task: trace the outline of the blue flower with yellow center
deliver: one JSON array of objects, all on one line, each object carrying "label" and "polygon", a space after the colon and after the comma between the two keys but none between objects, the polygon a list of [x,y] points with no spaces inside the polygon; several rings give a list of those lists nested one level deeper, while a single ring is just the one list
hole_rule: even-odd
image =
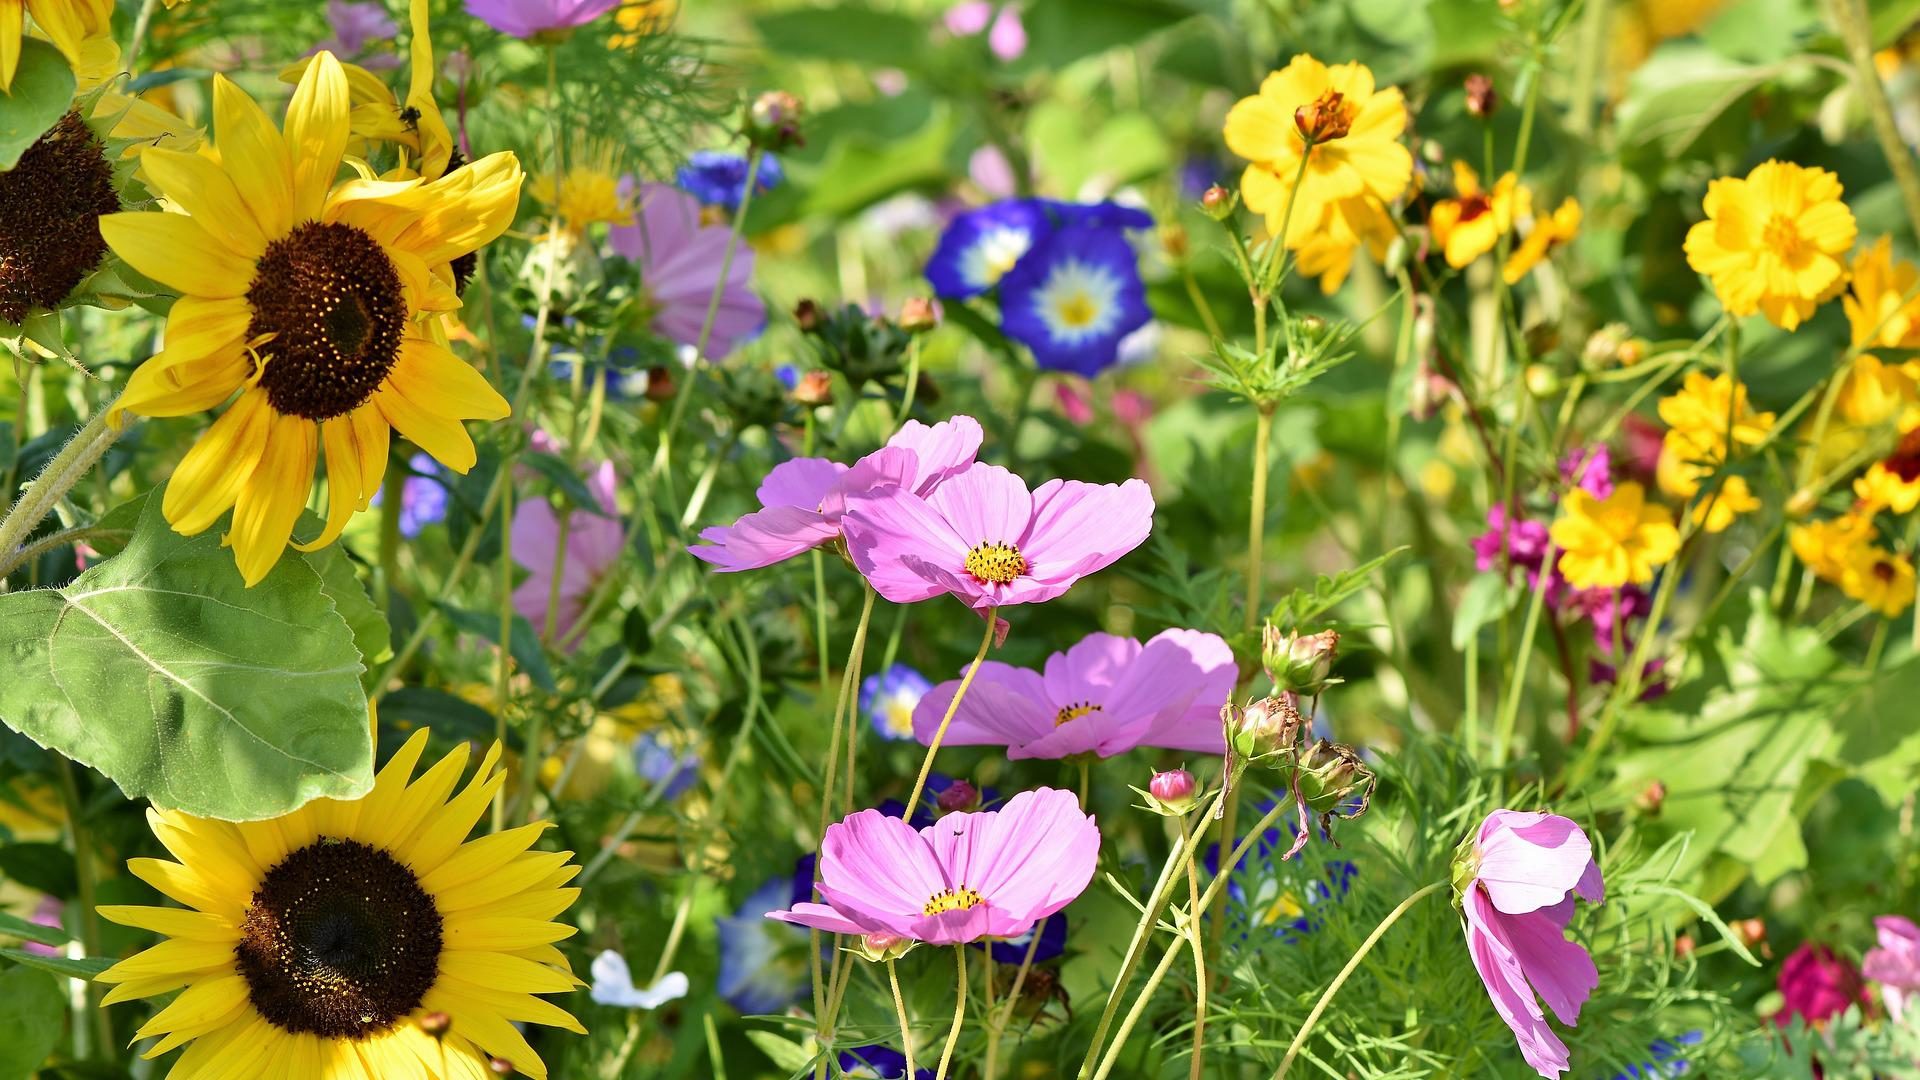
[{"label": "blue flower with yellow center", "polygon": [[1039,367],[1091,376],[1116,363],[1121,340],[1151,320],[1134,250],[1121,228],[1100,224],[1075,224],[1054,230],[1000,281],[1003,332],[1030,348]]},{"label": "blue flower with yellow center", "polygon": [[1009,200],[961,213],[949,223],[927,264],[925,274],[937,295],[948,298],[963,298],[978,295],[995,287],[1041,239],[1050,227],[1046,212],[1038,200]]},{"label": "blue flower with yellow center", "polygon": [[[885,1045],[870,1045],[842,1052],[838,1057],[841,1073],[850,1080],[903,1080],[906,1076],[906,1060],[904,1054]],[[914,1080],[930,1080],[935,1074],[933,1069],[917,1068],[914,1073]]]},{"label": "blue flower with yellow center", "polygon": [[1659,1080],[1686,1075],[1691,1072],[1690,1062],[1682,1056],[1686,1047],[1697,1045],[1704,1040],[1704,1033],[1696,1030],[1671,1039],[1657,1039],[1649,1045],[1650,1060],[1628,1067],[1614,1076],[1613,1080]]},{"label": "blue flower with yellow center", "polygon": [[881,736],[891,740],[909,740],[913,738],[912,716],[915,708],[923,696],[933,688],[931,682],[913,668],[895,663],[884,671],[864,678],[861,685],[860,709]]}]

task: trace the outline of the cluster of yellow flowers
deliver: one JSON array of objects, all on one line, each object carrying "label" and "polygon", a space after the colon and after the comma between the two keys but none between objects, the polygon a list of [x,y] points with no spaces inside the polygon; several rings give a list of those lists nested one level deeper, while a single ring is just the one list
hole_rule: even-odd
[{"label": "cluster of yellow flowers", "polygon": [[[1696,371],[1685,376],[1681,391],[1660,401],[1657,412],[1669,428],[1664,437],[1656,476],[1663,493],[1688,500],[1699,494],[1701,483],[1727,461],[1730,449],[1754,448],[1765,442],[1774,425],[1775,414],[1753,411],[1745,388],[1724,374],[1710,377]],[[1699,502],[1693,511],[1694,522],[1710,533],[1721,533],[1739,516],[1760,508],[1745,478],[1737,474],[1725,477],[1718,492]]]},{"label": "cluster of yellow flowers", "polygon": [[1583,216],[1578,201],[1569,196],[1553,213],[1537,217],[1532,214],[1533,194],[1512,171],[1499,177],[1490,192],[1483,189],[1477,172],[1462,161],[1452,163],[1456,197],[1436,200],[1428,217],[1433,240],[1451,267],[1461,270],[1493,250],[1520,226],[1530,222],[1525,238],[1508,255],[1502,275],[1509,285],[1519,282],[1554,249],[1572,240],[1578,233]]}]

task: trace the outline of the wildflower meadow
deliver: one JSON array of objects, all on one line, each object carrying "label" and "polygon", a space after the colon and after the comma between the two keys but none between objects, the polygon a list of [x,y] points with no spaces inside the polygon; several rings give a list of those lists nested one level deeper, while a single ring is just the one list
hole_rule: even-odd
[{"label": "wildflower meadow", "polygon": [[1462,1080],[1920,1080],[1920,0],[0,0],[0,1080]]}]

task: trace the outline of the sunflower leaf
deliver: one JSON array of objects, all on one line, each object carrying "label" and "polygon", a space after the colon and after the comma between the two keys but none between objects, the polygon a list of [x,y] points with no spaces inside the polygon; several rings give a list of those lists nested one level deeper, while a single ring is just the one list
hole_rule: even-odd
[{"label": "sunflower leaf", "polygon": [[66,1007],[62,986],[41,972],[23,966],[0,971],[0,1080],[20,1080],[37,1075],[37,1070],[59,1042],[64,1030]]},{"label": "sunflower leaf", "polygon": [[230,820],[254,820],[283,814],[316,797],[356,798],[371,787],[372,761],[361,652],[320,568],[290,551],[257,587],[246,589],[216,527],[192,538],[175,534],[162,516],[160,497],[149,497],[141,507],[126,548],[58,590],[33,590],[0,596],[0,654],[9,676],[0,682],[0,720],[41,745],[102,772],[132,798],[146,798],[159,807]]},{"label": "sunflower leaf", "polygon": [[31,38],[20,41],[21,50],[15,75],[8,92],[0,94],[0,172],[12,169],[24,153],[69,110],[76,80],[63,57],[51,44]]}]

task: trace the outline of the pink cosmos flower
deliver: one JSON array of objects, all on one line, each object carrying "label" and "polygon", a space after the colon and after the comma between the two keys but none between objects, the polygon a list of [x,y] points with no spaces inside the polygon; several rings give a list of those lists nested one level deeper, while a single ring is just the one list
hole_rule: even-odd
[{"label": "pink cosmos flower", "polygon": [[1777,986],[1784,1000],[1783,1008],[1773,1017],[1777,1025],[1784,1027],[1796,1016],[1811,1024],[1820,1024],[1842,1013],[1851,1005],[1866,1000],[1866,990],[1861,971],[1850,961],[1823,944],[1804,943],[1783,962],[1777,978]]},{"label": "pink cosmos flower", "polygon": [[900,487],[919,495],[930,494],[937,485],[972,465],[984,435],[976,419],[964,415],[930,426],[909,419],[882,449],[862,458],[853,467],[821,458],[798,458],[781,463],[767,474],[756,493],[764,509],[739,518],[732,526],[707,528],[700,534],[704,544],[689,547],[690,553],[724,572],[763,568],[839,538],[848,497],[883,487]]},{"label": "pink cosmos flower", "polygon": [[1920,926],[1903,916],[1890,915],[1875,918],[1879,945],[1865,954],[1861,971],[1868,978],[1880,983],[1889,1016],[1896,1023],[1901,1022],[1906,1010],[1920,1000]]},{"label": "pink cosmos flower", "polygon": [[897,488],[879,489],[850,499],[843,527],[852,561],[880,594],[895,603],[910,603],[948,592],[976,610],[1049,600],[1063,594],[1081,577],[1108,566],[1144,541],[1151,531],[1154,503],[1148,485],[1136,478],[1116,486],[1055,479],[1030,492],[1023,481],[1002,467],[978,463],[942,483],[927,497]]},{"label": "pink cosmos flower", "polygon": [[1596,967],[1585,949],[1565,938],[1575,894],[1597,904],[1604,899],[1603,882],[1588,839],[1575,822],[1562,816],[1498,809],[1482,823],[1467,860],[1470,878],[1459,898],[1470,956],[1499,1015],[1514,1033],[1525,1062],[1548,1080],[1556,1080],[1570,1065],[1568,1049],[1549,1026],[1540,1005],[1542,999],[1564,1025],[1576,1025],[1581,1007],[1599,981]]},{"label": "pink cosmos flower", "polygon": [[619,5],[620,0],[467,0],[467,11],[498,31],[520,38],[529,38],[542,31],[569,30],[586,24]]},{"label": "pink cosmos flower", "polygon": [[[652,330],[682,345],[697,346],[715,284],[719,281],[731,232],[728,225],[702,224],[700,203],[695,197],[666,183],[639,183],[639,212],[635,224],[611,227],[608,238],[614,251],[638,264],[643,287],[654,312]],[[737,344],[758,334],[766,320],[764,303],[750,288],[755,257],[750,245],[736,242],[707,345],[708,358],[724,358]]]},{"label": "pink cosmos flower", "polygon": [[[587,486],[605,513],[580,508],[570,514],[564,555],[559,555],[560,582],[556,612],[556,634],[564,636],[581,616],[587,599],[624,551],[626,533],[615,515],[617,478],[611,463],[602,463],[588,478]],[[538,632],[544,630],[548,605],[553,594],[554,573],[560,538],[560,522],[547,500],[535,497],[517,505],[511,527],[512,554],[516,562],[530,573],[512,595],[515,608]]]},{"label": "pink cosmos flower", "polygon": [[822,844],[817,887],[826,904],[802,902],[767,917],[841,934],[858,935],[882,932],[934,945],[960,944],[986,937],[1013,939],[1071,903],[1092,880],[1101,837],[1093,818],[1080,811],[1072,792],[1043,788],[1019,793],[996,811],[949,813],[922,830],[873,809],[860,811],[829,827]]},{"label": "pink cosmos flower", "polygon": [[[1106,758],[1143,745],[1218,755],[1225,752],[1219,715],[1239,676],[1231,647],[1217,634],[1170,628],[1143,645],[1131,639],[1104,633],[1089,634],[1067,651],[1050,656],[1043,673],[985,660],[943,739],[945,745],[1005,745],[1009,759],[1057,759],[1090,751]],[[913,714],[915,736],[928,745],[958,690],[958,679],[940,684],[923,696]]]}]

